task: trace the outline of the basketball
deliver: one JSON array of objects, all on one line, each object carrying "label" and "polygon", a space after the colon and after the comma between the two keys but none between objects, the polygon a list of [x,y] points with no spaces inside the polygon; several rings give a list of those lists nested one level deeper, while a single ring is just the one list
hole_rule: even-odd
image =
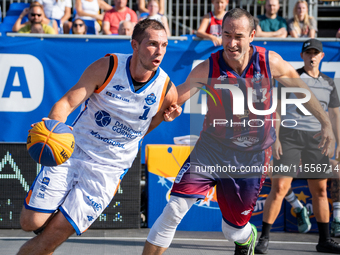
[{"label": "basketball", "polygon": [[59,165],[63,163],[70,158],[73,152],[75,143],[74,137],[69,127],[65,124],[59,121],[53,120],[46,120],[38,123],[31,129],[27,138],[27,149],[31,157],[38,163],[44,166],[55,166]]}]

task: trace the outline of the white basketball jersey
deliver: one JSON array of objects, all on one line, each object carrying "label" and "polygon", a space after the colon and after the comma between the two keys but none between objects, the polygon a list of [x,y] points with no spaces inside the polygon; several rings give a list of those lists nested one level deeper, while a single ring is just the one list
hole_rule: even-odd
[{"label": "white basketball jersey", "polygon": [[125,169],[130,168],[135,158],[139,148],[139,143],[147,131],[153,116],[157,113],[163,101],[169,80],[168,75],[160,68],[158,68],[153,78],[139,90],[135,92],[129,68],[130,64],[131,55],[121,54],[112,54],[114,58],[114,66],[106,82],[87,99],[82,106],[82,110],[74,123],[74,133],[76,144],[87,154],[99,163],[111,165]]}]

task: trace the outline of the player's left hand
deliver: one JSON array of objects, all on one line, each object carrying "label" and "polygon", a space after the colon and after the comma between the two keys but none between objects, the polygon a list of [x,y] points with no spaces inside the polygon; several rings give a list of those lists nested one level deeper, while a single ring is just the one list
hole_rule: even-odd
[{"label": "player's left hand", "polygon": [[331,127],[323,126],[322,127],[321,132],[313,136],[315,138],[321,136],[322,138],[318,146],[318,148],[320,148],[322,149],[321,153],[329,157],[333,157],[335,148],[335,140],[333,132]]},{"label": "player's left hand", "polygon": [[164,121],[168,122],[172,121],[176,118],[181,114],[182,110],[181,105],[180,107],[177,103],[173,104],[168,108],[165,111],[163,115],[164,119]]}]

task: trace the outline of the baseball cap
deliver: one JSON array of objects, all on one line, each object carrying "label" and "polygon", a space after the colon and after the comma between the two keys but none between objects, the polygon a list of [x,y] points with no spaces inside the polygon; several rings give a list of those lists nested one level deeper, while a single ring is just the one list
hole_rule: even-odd
[{"label": "baseball cap", "polygon": [[322,42],[316,39],[310,39],[306,41],[303,44],[301,53],[302,53],[309,49],[315,49],[321,52],[323,52],[323,49]]}]

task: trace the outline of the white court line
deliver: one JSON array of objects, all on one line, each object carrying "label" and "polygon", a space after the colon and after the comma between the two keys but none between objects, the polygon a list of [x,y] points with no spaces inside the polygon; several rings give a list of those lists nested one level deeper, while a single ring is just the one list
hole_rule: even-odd
[{"label": "white court line", "polygon": [[[137,240],[146,240],[146,237],[71,237],[67,239],[76,240],[132,240],[130,239]],[[210,242],[228,242],[228,240],[224,239],[205,239],[185,238],[174,238],[173,241],[189,241]],[[315,245],[318,243],[310,242],[301,242],[281,241],[270,241],[270,243],[279,244],[290,244],[311,245]],[[14,239],[23,240],[28,240],[32,238],[33,237],[0,237],[0,240],[16,240]]]}]

